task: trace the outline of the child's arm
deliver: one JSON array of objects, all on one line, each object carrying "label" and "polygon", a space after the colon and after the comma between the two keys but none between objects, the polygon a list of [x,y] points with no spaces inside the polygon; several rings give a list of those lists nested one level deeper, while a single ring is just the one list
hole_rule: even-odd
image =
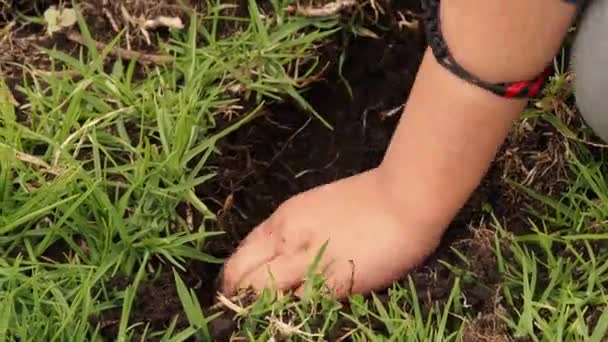
[{"label": "child's arm", "polygon": [[[223,287],[226,292],[242,287],[252,286],[257,290],[271,285],[282,289],[299,288],[309,266],[325,242],[329,241],[320,268],[328,278],[328,283],[341,297],[351,292],[365,293],[385,286],[422,261],[436,246],[445,229],[479,182],[515,119],[524,107],[526,101],[501,98],[456,77],[437,63],[432,54],[427,51],[405,109],[404,114],[382,164],[376,169],[307,191],[285,202],[269,219],[254,230],[225,265]],[[441,3],[442,30],[455,59],[468,71],[489,82],[516,81],[533,78],[544,69],[557,51],[575,13],[575,7],[558,0],[520,0],[504,1],[446,0]]]},{"label": "child's arm", "polygon": [[[439,225],[448,224],[479,182],[512,125],[512,121],[519,116],[526,103],[526,99],[520,100],[502,98],[458,78],[436,62],[428,50],[407,103],[403,119],[398,127],[381,169],[388,177],[389,189],[394,189],[395,200],[400,201],[407,207],[415,207],[425,213]],[[499,82],[529,80],[540,74],[556,54],[576,12],[576,7],[560,0],[514,1],[492,1],[461,0],[441,2],[441,27],[454,59],[468,71],[486,82]]]}]

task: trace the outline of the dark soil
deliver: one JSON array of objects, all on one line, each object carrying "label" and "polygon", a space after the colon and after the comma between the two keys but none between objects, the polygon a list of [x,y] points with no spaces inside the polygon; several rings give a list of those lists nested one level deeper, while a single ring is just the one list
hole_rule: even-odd
[{"label": "dark soil", "polygon": [[[222,157],[216,156],[212,163],[219,175],[212,182],[196,190],[197,194],[219,214],[217,229],[227,231],[224,236],[208,242],[207,251],[218,257],[227,257],[251,229],[270,215],[280,203],[297,193],[374,167],[380,162],[400,116],[401,110],[392,111],[404,103],[415,78],[425,45],[422,30],[399,29],[394,16],[388,15],[383,20],[388,31],[375,30],[380,39],[340,37],[324,48],[324,58],[331,63],[323,80],[316,82],[305,94],[306,99],[334,126],[333,132],[292,103],[279,103],[268,107],[266,113],[225,139],[221,144]],[[492,250],[493,242],[485,229],[471,230],[470,226],[483,227],[490,220],[484,208],[491,207],[495,215],[511,230],[519,232],[525,229],[525,200],[505,183],[506,176],[522,181],[534,167],[552,173],[539,178],[554,180],[565,176],[565,172],[560,165],[551,164],[551,157],[560,152],[553,129],[544,125],[534,132],[519,126],[510,137],[480,186],[453,222],[436,254],[418,269],[410,273],[416,284],[423,308],[427,311],[434,303],[447,301],[456,276],[437,260],[446,260],[473,273],[476,279],[460,285],[468,303],[477,312],[492,314],[500,280]],[[153,330],[160,330],[169,325],[176,315],[180,315],[179,327],[186,323],[176,291],[172,272],[168,270],[155,279],[141,286],[131,314],[131,322],[145,322]],[[187,285],[194,287],[205,307],[213,305],[216,280],[221,266],[194,264],[182,275]],[[120,309],[91,319],[95,323],[99,323],[105,336],[111,337],[117,334]],[[234,331],[235,325],[225,318],[211,324],[217,341],[226,340]],[[490,315],[477,323],[481,330],[471,332],[469,336],[504,333]],[[396,1],[389,14],[398,11],[420,13],[418,0]],[[337,56],[344,50],[347,56],[341,72],[354,92],[351,98],[340,76]],[[551,185],[537,178],[531,180],[528,185],[545,193],[552,192]],[[470,260],[467,266],[450,252],[449,246],[458,246]],[[111,286],[123,288],[129,283],[124,279],[116,279]],[[99,19],[98,31],[107,30],[109,22]],[[115,13],[115,5],[109,5],[108,9]],[[145,45],[140,36],[136,44]],[[545,162],[543,155],[550,156]]]}]

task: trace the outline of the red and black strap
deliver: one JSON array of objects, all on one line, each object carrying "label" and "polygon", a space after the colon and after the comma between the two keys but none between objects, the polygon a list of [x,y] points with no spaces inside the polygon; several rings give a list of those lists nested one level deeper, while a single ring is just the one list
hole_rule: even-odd
[{"label": "red and black strap", "polygon": [[489,91],[499,96],[507,98],[524,98],[533,97],[540,93],[544,84],[553,70],[550,65],[538,76],[534,79],[530,80],[514,82],[490,83],[482,80],[464,69],[453,57],[442,34],[439,16],[439,6],[440,0],[422,0],[423,15],[424,19],[427,41],[438,63],[460,78],[481,88]]}]

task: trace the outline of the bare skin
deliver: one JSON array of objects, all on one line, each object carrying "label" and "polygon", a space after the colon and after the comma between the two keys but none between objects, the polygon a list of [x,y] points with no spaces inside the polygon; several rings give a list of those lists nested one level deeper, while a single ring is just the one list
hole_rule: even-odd
[{"label": "bare skin", "polygon": [[[523,109],[527,101],[501,98],[458,79],[437,63],[428,50],[425,55],[399,125],[382,163],[375,169],[316,188],[293,197],[284,203],[263,223],[255,228],[225,265],[223,277],[223,291],[228,294],[240,288],[252,287],[259,291],[265,288],[300,291],[308,267],[324,243],[329,242],[320,266],[330,286],[339,298],[354,293],[366,294],[386,287],[423,261],[437,246],[446,228],[479,183],[512,125]],[[549,63],[559,48],[575,14],[575,7],[556,0],[537,0],[489,1],[462,0],[441,2],[442,30],[455,59],[469,71],[488,81],[515,81],[534,78]]]}]

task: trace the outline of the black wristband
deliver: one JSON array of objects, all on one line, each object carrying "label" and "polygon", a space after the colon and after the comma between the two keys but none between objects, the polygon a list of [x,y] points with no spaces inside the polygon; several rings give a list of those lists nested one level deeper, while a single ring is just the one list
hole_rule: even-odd
[{"label": "black wristband", "polygon": [[[510,82],[492,83],[484,81],[466,70],[454,59],[444,38],[442,33],[439,12],[440,0],[422,0],[423,17],[427,41],[437,62],[456,76],[465,81],[499,96],[509,98],[526,98],[535,96],[540,93],[544,84],[553,70],[550,65],[539,75],[535,79],[516,82]],[[571,3],[571,0],[564,0]]]}]

